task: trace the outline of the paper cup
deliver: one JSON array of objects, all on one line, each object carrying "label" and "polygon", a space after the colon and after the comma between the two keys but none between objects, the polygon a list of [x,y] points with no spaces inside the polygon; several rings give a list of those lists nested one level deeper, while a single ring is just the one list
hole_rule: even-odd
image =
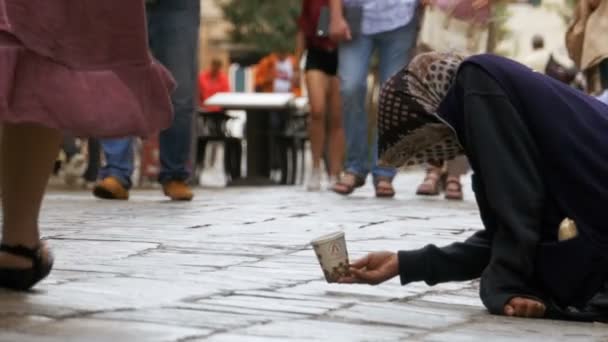
[{"label": "paper cup", "polygon": [[350,275],[349,268],[349,262],[345,239],[345,234],[342,232],[337,232],[317,238],[311,242],[326,279],[328,283],[333,283],[337,282],[339,278]]}]

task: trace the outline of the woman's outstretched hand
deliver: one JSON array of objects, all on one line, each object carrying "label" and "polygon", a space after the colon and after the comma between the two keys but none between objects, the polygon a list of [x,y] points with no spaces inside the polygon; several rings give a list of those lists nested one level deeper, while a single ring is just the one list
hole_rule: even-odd
[{"label": "woman's outstretched hand", "polygon": [[363,283],[372,285],[376,285],[386,281],[398,275],[399,271],[398,257],[396,253],[390,252],[373,252],[351,264],[350,269],[351,276],[342,278],[337,281],[340,283],[348,284],[357,283]]}]

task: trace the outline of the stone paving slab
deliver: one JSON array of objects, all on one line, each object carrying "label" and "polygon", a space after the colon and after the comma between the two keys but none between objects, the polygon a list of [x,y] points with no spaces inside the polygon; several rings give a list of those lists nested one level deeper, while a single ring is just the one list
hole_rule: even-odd
[{"label": "stone paving slab", "polygon": [[169,327],[164,324],[155,324],[136,322],[130,322],[126,324],[120,321],[79,318],[73,318],[44,323],[30,326],[25,329],[16,329],[18,330],[0,334],[0,341],[65,342],[89,341],[93,342],[102,341],[151,341],[155,342],[168,341],[177,341],[194,336],[204,336],[209,334],[211,330],[196,329],[176,326]]},{"label": "stone paving slab", "polygon": [[197,189],[195,201],[188,203],[170,203],[157,190],[136,190],[127,202],[100,201],[81,190],[53,189],[45,202],[42,223],[44,235],[49,238],[56,257],[56,266],[51,276],[28,295],[0,290],[0,341],[165,341],[169,342],[212,341],[537,341],[608,341],[608,325],[512,319],[488,315],[477,296],[477,281],[443,284],[432,288],[418,282],[402,288],[396,278],[380,286],[326,284],[308,241],[318,236],[338,230],[345,231],[350,255],[354,259],[370,251],[418,248],[430,243],[446,244],[463,239],[482,227],[472,193],[468,190],[464,202],[447,202],[439,198],[419,198],[412,194],[423,173],[415,172],[400,175],[396,182],[398,197],[392,200],[376,200],[370,185],[346,198],[328,192],[309,193],[298,187],[245,187],[222,189]]}]

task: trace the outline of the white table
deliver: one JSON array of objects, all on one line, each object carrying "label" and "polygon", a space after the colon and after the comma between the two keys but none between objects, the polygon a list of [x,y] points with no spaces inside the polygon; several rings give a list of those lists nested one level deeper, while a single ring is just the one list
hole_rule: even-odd
[{"label": "white table", "polygon": [[289,93],[218,93],[205,100],[205,106],[218,106],[225,109],[236,110],[282,110],[294,107],[296,98],[293,94]]}]

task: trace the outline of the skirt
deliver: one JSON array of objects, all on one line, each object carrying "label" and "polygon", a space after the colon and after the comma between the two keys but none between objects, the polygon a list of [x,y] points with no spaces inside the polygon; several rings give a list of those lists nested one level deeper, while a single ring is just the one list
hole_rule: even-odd
[{"label": "skirt", "polygon": [[130,64],[123,64],[98,68],[87,68],[69,65],[26,46],[13,33],[0,29],[0,121],[4,123],[33,123],[60,130],[76,136],[102,138],[136,136],[147,137],[171,125],[173,115],[170,94],[175,86],[173,79],[168,71],[151,57],[146,61]]}]

